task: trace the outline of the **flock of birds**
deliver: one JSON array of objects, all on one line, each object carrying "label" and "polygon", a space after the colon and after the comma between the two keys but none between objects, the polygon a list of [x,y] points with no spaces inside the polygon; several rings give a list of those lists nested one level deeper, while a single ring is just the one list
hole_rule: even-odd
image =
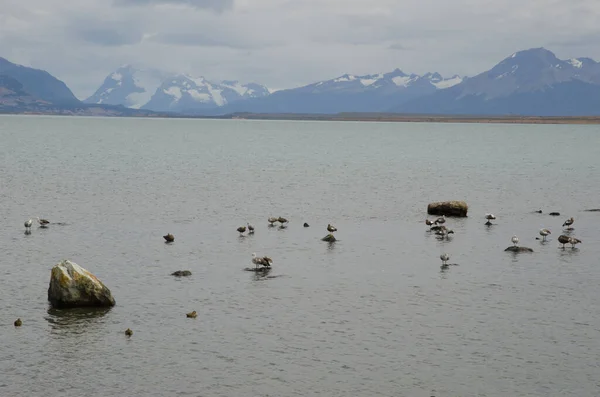
[{"label": "flock of birds", "polygon": [[[255,253],[252,253],[252,257],[251,261],[254,266],[253,268],[247,268],[244,270],[253,271],[261,271],[266,272],[272,269],[273,259],[267,256],[259,256]],[[283,217],[269,217],[267,220],[270,227],[274,227],[276,223],[280,223],[279,228],[284,229],[288,226],[289,220]],[[242,237],[247,232],[250,234],[254,234],[256,228],[252,225],[246,222],[246,226],[241,226],[236,229]],[[166,243],[170,243],[174,242],[174,234],[169,233],[163,236]],[[330,224],[328,224],[326,230],[331,234],[337,231],[337,228]],[[195,318],[195,311],[187,314],[188,317]],[[309,227],[309,223],[304,223],[303,227]]]},{"label": "flock of birds", "polygon": [[[425,224],[429,226],[429,230],[433,232],[442,239],[447,238],[450,234],[454,234],[453,230],[445,226],[447,216],[443,215],[434,220],[425,219]],[[247,268],[244,270],[268,273],[271,269],[273,263],[273,259],[267,256],[259,256],[253,252],[251,261],[254,266],[253,268]],[[564,250],[566,244],[571,244],[571,248],[575,248],[576,244],[583,243],[580,239],[562,234],[558,237],[558,241]],[[281,229],[285,229],[290,221],[283,217],[269,217],[268,220],[269,227],[274,227],[276,223],[279,223]],[[254,226],[247,223],[246,226],[241,226],[236,229],[242,237],[243,233],[254,234],[255,230]],[[439,256],[442,262],[441,269],[447,269],[450,265],[448,261],[451,259],[448,253],[443,253]],[[496,217],[493,213],[485,214],[486,226],[491,226]],[[572,227],[575,218],[571,217],[564,222],[562,226],[567,227],[567,231],[575,230]],[[538,233],[542,236],[542,241],[546,241],[547,236],[551,234],[550,230],[546,228],[541,228]],[[24,223],[26,229],[25,233],[30,235],[33,222],[33,217]],[[51,223],[48,220],[35,217],[40,227],[45,228]],[[163,236],[166,243],[172,243],[175,239],[173,234],[169,233]],[[519,241],[519,237],[513,234],[511,241],[514,247],[518,247]],[[337,228],[328,223],[326,230],[331,234],[337,231]],[[195,310],[185,315],[189,318],[196,318],[197,314]],[[19,317],[13,324],[17,327],[22,326],[22,321]],[[130,336],[134,333],[129,327],[125,332],[126,336]],[[309,227],[308,223],[304,223],[303,227]]]},{"label": "flock of birds", "polygon": [[[435,234],[441,238],[447,238],[449,234],[455,233],[452,229],[448,229],[444,224],[446,220],[445,214],[441,216],[433,221],[428,219],[425,220],[425,224],[431,228],[428,230],[435,232]],[[565,249],[565,244],[571,244],[571,248],[574,249],[577,243],[578,244],[583,242],[578,238],[562,234],[556,239],[563,246],[559,248]],[[446,253],[442,253],[440,256],[442,263],[441,268],[446,269],[451,265],[447,264],[451,257]],[[575,230],[572,227],[575,218],[571,217],[563,223],[562,228],[567,227],[567,231]],[[494,214],[489,213],[484,215],[486,220],[485,226],[489,226],[493,225],[491,221],[497,219]],[[539,229],[540,236],[542,236],[542,241],[547,241],[547,236],[551,234],[550,230],[546,228]],[[514,247],[518,248],[519,239],[517,235],[512,235],[511,240]],[[541,210],[536,212],[541,213]]]}]

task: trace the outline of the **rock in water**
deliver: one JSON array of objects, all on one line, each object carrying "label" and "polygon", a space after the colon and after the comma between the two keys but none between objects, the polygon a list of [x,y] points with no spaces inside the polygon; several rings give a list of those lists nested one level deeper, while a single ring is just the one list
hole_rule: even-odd
[{"label": "rock in water", "polygon": [[335,242],[336,240],[336,239],[333,234],[328,234],[328,235],[324,237],[321,239],[322,241],[331,242]]},{"label": "rock in water", "polygon": [[458,217],[467,217],[468,208],[467,203],[463,201],[445,201],[443,202],[438,202],[430,203],[427,208],[428,215],[442,215]]},{"label": "rock in water", "polygon": [[180,270],[173,272],[171,275],[178,277],[185,277],[190,276],[192,275],[191,271],[187,270]]},{"label": "rock in water", "polygon": [[76,264],[68,260],[64,260],[52,268],[50,283],[48,291],[48,299],[53,307],[58,308],[91,307],[107,307],[115,305],[115,301],[109,289],[90,272]]},{"label": "rock in water", "polygon": [[517,253],[526,252],[534,252],[533,249],[526,247],[515,246],[511,246],[507,248],[503,251],[508,251]]}]

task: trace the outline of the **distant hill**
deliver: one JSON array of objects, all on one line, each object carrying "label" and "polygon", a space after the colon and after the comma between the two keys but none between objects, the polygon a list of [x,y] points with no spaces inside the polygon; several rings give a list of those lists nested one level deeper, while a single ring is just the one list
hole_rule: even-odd
[{"label": "distant hill", "polygon": [[402,104],[397,104],[386,109],[393,112],[417,114],[527,115],[556,116],[600,115],[600,64],[589,58],[583,58],[560,60],[551,52],[543,48],[535,48],[515,53],[506,58],[491,69],[447,89],[441,90],[431,95],[415,99]]},{"label": "distant hill", "polygon": [[8,76],[21,83],[24,91],[38,99],[59,105],[73,105],[81,103],[73,94],[66,84],[45,71],[14,64],[5,59],[0,57],[0,75]]}]

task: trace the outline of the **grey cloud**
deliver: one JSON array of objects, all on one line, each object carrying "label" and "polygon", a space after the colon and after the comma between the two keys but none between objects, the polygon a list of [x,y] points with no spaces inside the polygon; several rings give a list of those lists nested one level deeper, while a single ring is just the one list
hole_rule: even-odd
[{"label": "grey cloud", "polygon": [[240,50],[246,50],[270,47],[277,44],[273,41],[260,43],[247,40],[243,38],[232,36],[226,36],[212,31],[210,34],[202,33],[163,33],[153,36],[150,40],[163,44],[191,46],[204,47],[222,47]]},{"label": "grey cloud", "polygon": [[114,0],[113,3],[118,6],[136,6],[161,5],[184,5],[201,9],[209,9],[217,12],[221,12],[232,9],[234,5],[234,0]]},{"label": "grey cloud", "polygon": [[120,31],[112,29],[102,28],[80,28],[78,31],[78,36],[86,42],[103,46],[117,46],[137,44],[141,41],[142,37],[141,33],[129,31]]}]

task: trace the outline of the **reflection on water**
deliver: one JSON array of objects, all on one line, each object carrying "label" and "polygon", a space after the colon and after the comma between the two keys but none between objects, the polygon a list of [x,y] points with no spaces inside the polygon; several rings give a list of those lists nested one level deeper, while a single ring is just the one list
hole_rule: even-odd
[{"label": "reflection on water", "polygon": [[76,333],[80,332],[84,332],[87,327],[97,327],[98,325],[103,323],[105,315],[112,309],[110,308],[84,308],[62,309],[57,309],[50,307],[47,311],[48,316],[44,317],[50,326],[52,331],[59,333],[72,332]]}]

